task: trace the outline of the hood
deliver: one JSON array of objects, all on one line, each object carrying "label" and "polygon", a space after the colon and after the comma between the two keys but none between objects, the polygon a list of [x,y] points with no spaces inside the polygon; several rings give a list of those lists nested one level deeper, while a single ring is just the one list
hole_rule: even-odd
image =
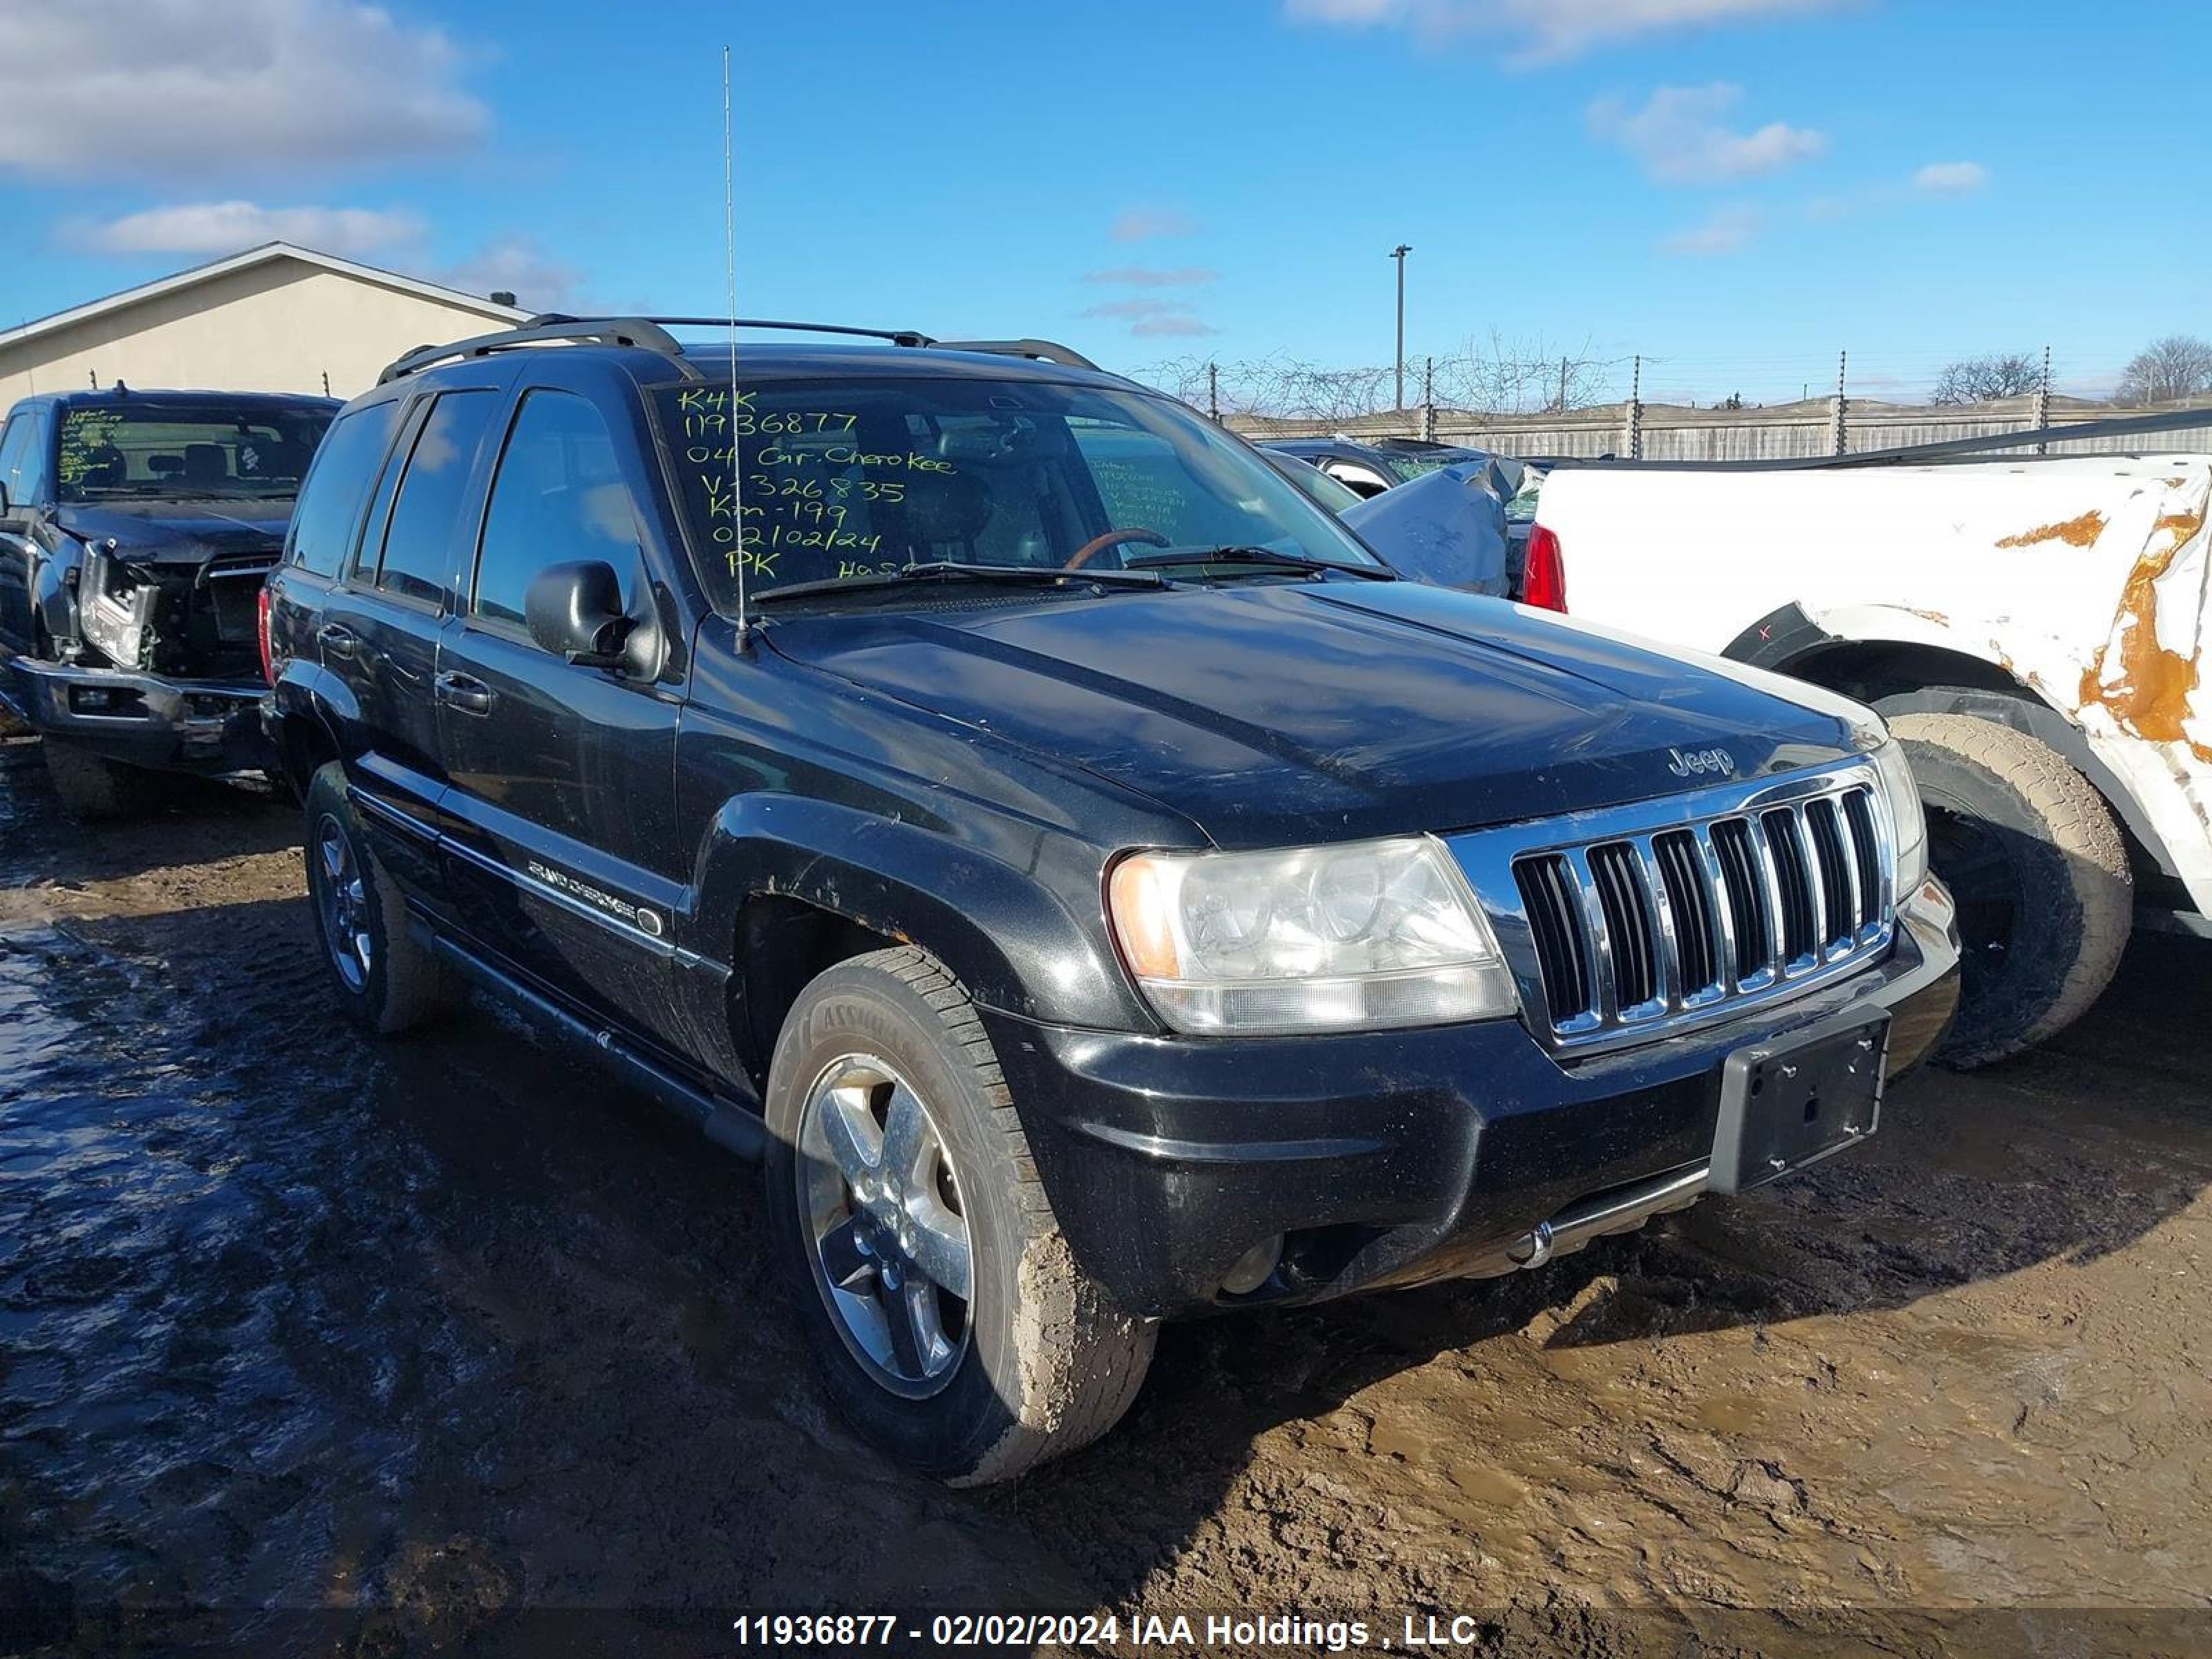
[{"label": "hood", "polygon": [[1486,465],[1462,463],[1434,471],[1346,508],[1340,516],[1395,570],[1414,580],[1501,597],[1507,592],[1507,533],[1502,501],[1491,487]]},{"label": "hood", "polygon": [[126,561],[201,563],[217,556],[264,553],[273,559],[281,550],[293,503],[289,501],[131,501],[92,504],[64,504],[55,510],[54,521],[75,536],[88,542],[115,541],[114,557]]},{"label": "hood", "polygon": [[1685,787],[1669,751],[1727,749],[1742,778],[1814,764],[1849,752],[1852,734],[1838,703],[1822,712],[1776,690],[1504,603],[1407,582],[1332,581],[976,603],[781,617],[763,635],[784,656],[1140,792],[1184,816],[1222,847],[1284,845],[1419,830],[1449,830],[1664,796]]}]

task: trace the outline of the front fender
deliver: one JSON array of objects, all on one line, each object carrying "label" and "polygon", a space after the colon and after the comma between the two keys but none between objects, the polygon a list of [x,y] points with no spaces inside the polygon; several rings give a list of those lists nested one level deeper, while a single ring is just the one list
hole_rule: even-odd
[{"label": "front fender", "polygon": [[38,546],[33,560],[30,590],[32,608],[46,638],[58,642],[76,641],[80,637],[77,619],[77,587],[82,564],[82,545],[67,536],[56,536],[53,547]]},{"label": "front fender", "polygon": [[682,943],[702,956],[720,957],[732,951],[744,905],[757,896],[789,897],[848,919],[872,932],[924,948],[943,962],[977,1002],[1031,1019],[1093,1028],[1146,1031],[1158,1029],[1120,968],[1106,934],[1097,854],[1070,838],[1038,828],[1019,866],[924,826],[826,801],[785,793],[755,792],[732,799],[717,811],[700,851],[696,903]]}]

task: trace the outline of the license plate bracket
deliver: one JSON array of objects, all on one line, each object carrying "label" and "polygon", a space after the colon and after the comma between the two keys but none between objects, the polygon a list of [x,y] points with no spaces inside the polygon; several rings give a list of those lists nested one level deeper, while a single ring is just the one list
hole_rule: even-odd
[{"label": "license plate bracket", "polygon": [[1710,1190],[1723,1194],[1744,1191],[1823,1158],[1874,1133],[1878,1125],[1890,1023],[1887,1012],[1874,1018],[1856,1018],[1736,1050],[1723,1065],[1719,1112],[1709,1179]]}]

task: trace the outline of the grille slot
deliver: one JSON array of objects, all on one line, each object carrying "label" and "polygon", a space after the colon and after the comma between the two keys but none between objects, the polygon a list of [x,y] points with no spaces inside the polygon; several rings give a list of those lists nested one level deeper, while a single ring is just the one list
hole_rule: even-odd
[{"label": "grille slot", "polygon": [[1653,845],[1673,920],[1680,968],[1680,984],[1685,997],[1711,988],[1719,981],[1721,933],[1715,914],[1709,878],[1694,836],[1688,831],[1675,831],[1656,837]]},{"label": "grille slot", "polygon": [[1790,965],[1813,958],[1814,953],[1815,900],[1796,814],[1787,808],[1766,812],[1762,819],[1770,859],[1778,891],[1784,955]]},{"label": "grille slot", "polygon": [[1502,878],[1509,863],[1534,968],[1523,959],[1522,972],[1560,1046],[1574,1047],[1640,1036],[1748,999],[1783,995],[1887,944],[1894,929],[1887,818],[1862,773],[1732,791],[1713,815],[1642,831],[1596,836],[1576,849],[1554,845],[1516,855],[1508,848],[1491,868]]},{"label": "grille slot", "polygon": [[1630,1010],[1652,1001],[1657,994],[1658,967],[1642,871],[1632,848],[1626,843],[1614,842],[1591,848],[1588,855],[1613,947],[1613,963],[1619,1006]]},{"label": "grille slot", "polygon": [[1735,931],[1736,976],[1739,981],[1748,979],[1768,965],[1773,949],[1761,864],[1749,825],[1743,819],[1731,818],[1715,823],[1710,833],[1722,872],[1725,895]]},{"label": "grille slot", "polygon": [[1858,876],[1859,904],[1855,923],[1861,929],[1878,925],[1883,920],[1881,908],[1881,853],[1869,791],[1856,788],[1843,796],[1843,811],[1849,833]]},{"label": "grille slot", "polygon": [[1824,798],[1808,804],[1803,821],[1816,859],[1822,922],[1820,944],[1823,951],[1850,942],[1857,928],[1856,872],[1850,860],[1836,802]]},{"label": "grille slot", "polygon": [[1562,857],[1548,855],[1521,860],[1515,872],[1528,919],[1547,1000],[1555,1023],[1568,1024],[1577,1016],[1595,1015],[1596,1009],[1577,891]]}]

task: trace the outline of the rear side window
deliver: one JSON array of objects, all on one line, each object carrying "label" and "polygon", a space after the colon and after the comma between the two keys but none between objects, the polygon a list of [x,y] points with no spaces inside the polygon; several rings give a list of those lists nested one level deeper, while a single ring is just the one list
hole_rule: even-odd
[{"label": "rear side window", "polygon": [[318,451],[291,522],[289,558],[296,567],[319,575],[334,576],[343,566],[360,520],[365,499],[385,458],[402,403],[393,398],[342,414]]},{"label": "rear side window", "polygon": [[491,493],[474,591],[473,611],[483,618],[521,625],[525,592],[531,580],[547,566],[572,560],[609,562],[627,585],[635,568],[638,541],[634,496],[622,472],[607,425],[597,407],[583,398],[548,389],[528,392],[514,422]]},{"label": "rear side window", "polygon": [[500,402],[495,393],[487,390],[465,390],[440,394],[420,428],[386,526],[376,586],[398,597],[434,605],[441,600],[453,573],[457,525],[481,442]]}]

